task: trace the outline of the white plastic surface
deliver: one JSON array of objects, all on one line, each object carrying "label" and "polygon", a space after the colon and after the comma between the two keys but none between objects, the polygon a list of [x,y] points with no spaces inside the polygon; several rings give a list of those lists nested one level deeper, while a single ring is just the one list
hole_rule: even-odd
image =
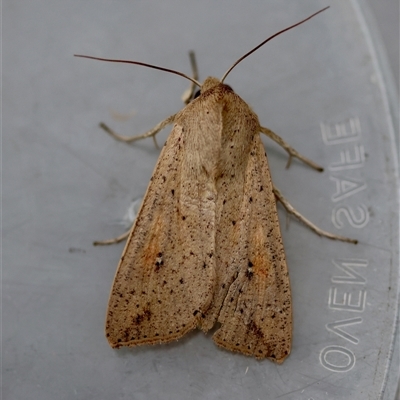
[{"label": "white plastic surface", "polygon": [[[183,107],[179,98],[188,85],[184,79],[165,73],[134,66],[102,63],[73,57],[74,53],[139,60],[190,73],[187,51],[195,49],[202,79],[209,75],[220,77],[235,60],[270,35],[328,5],[320,0],[240,1],[163,2],[23,1],[4,4],[3,75],[3,194],[3,399],[258,399],[332,400],[394,398],[399,364],[398,351],[393,352],[398,301],[398,245],[397,166],[392,103],[386,92],[385,74],[378,59],[373,35],[364,19],[363,2],[343,0],[333,1],[331,9],[300,27],[277,38],[241,63],[225,81],[258,113],[261,123],[276,132],[302,153],[326,167],[321,175],[296,161],[285,171],[286,153],[265,139],[273,180],[292,204],[303,214],[324,229],[359,239],[358,246],[322,239],[280,211],[283,234],[292,285],[294,310],[294,337],[292,355],[281,366],[221,350],[199,331],[171,345],[115,350],[109,349],[103,330],[109,291],[123,245],[95,249],[91,242],[116,236],[125,231],[122,222],[133,199],[143,196],[159,153],[150,139],[130,146],[114,141],[97,127],[101,120],[125,135],[140,134]],[[115,121],[111,116],[112,111],[128,115],[134,109],[135,115],[128,121]],[[158,139],[160,145],[169,133],[168,128]]]}]

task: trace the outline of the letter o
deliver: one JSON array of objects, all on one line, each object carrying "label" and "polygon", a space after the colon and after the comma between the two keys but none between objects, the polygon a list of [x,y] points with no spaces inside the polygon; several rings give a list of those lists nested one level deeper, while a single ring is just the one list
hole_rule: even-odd
[{"label": "letter o", "polygon": [[[355,364],[356,360],[354,353],[344,347],[338,346],[328,346],[323,349],[320,353],[320,362],[322,366],[329,370],[337,372],[347,372],[353,368]],[[347,358],[347,364],[342,361]]]}]

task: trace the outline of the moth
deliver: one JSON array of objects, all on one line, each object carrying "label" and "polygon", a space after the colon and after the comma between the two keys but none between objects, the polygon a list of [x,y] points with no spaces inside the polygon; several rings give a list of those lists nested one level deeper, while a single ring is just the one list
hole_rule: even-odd
[{"label": "moth", "polygon": [[[103,124],[103,128],[117,139],[127,142],[153,136],[168,124],[173,124],[173,129],[162,150],[136,220],[131,230],[116,273],[110,296],[106,320],[106,337],[113,348],[171,342],[178,339],[195,328],[208,332],[219,325],[212,336],[217,345],[229,350],[282,363],[291,351],[292,331],[292,308],[290,284],[277,213],[276,200],[280,201],[288,211],[303,221],[319,234],[335,239],[352,241],[320,230],[299,214],[272,184],[266,154],[260,136],[260,131],[281,145],[289,154],[289,161],[294,156],[320,171],[319,166],[301,155],[270,130],[261,126],[258,117],[244,101],[224,81],[229,72],[242,60],[277,35],[313,17],[324,9],[302,21],[273,35],[240,59],[227,71],[221,80],[210,76],[201,84],[195,79],[178,72],[134,61],[117,60],[142,65],[182,75],[193,82],[186,99],[187,105],[178,113],[168,118],[143,135],[128,138],[122,137]],[[200,86],[200,92],[195,95],[195,85]],[[120,241],[123,236],[105,243]]]}]

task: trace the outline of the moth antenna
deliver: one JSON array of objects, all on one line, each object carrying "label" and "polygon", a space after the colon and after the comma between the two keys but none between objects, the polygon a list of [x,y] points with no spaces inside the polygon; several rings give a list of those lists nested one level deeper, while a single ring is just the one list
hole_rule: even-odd
[{"label": "moth antenna", "polygon": [[138,65],[147,67],[167,72],[175,74],[183,77],[189,80],[201,88],[201,84],[196,80],[178,71],[173,70],[149,64],[136,61],[127,60],[113,59],[102,58],[98,57],[82,55],[75,54],[74,56],[84,58],[97,60],[110,62],[125,63]]},{"label": "moth antenna", "polygon": [[238,64],[244,59],[250,55],[261,47],[269,41],[279,35],[305,22],[322,12],[329,8],[331,6],[328,6],[311,15],[305,19],[276,33],[265,40],[257,46],[240,58],[231,66],[223,76],[221,80],[221,84],[225,80],[227,76],[232,70]]}]

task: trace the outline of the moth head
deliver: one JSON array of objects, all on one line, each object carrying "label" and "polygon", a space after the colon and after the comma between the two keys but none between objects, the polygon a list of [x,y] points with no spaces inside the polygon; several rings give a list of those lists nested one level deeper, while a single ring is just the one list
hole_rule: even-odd
[{"label": "moth head", "polygon": [[201,93],[203,93],[208,90],[217,86],[221,84],[221,82],[218,78],[212,77],[207,77],[201,86]]}]

